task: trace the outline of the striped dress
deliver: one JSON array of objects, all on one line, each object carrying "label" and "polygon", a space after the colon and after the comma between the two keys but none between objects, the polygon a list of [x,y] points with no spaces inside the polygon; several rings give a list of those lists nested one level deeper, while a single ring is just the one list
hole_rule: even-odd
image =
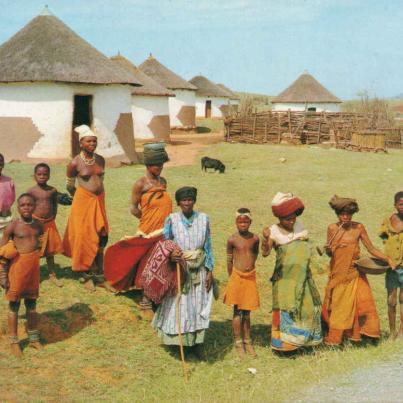
[{"label": "striped dress", "polygon": [[[211,246],[211,242],[209,222],[208,216],[204,213],[194,212],[190,218],[186,218],[181,212],[171,214],[167,219],[164,226],[164,238],[172,240],[180,246],[183,251],[193,251],[201,249],[204,251],[206,257],[199,269],[200,281],[197,285],[192,285],[187,293],[181,295],[180,312],[181,320],[180,324],[183,342],[184,346],[191,346],[205,342],[204,341],[205,330],[209,327],[209,320],[213,297],[212,287],[207,293],[205,282],[208,270],[212,272],[214,264]],[[164,344],[169,345],[179,345],[178,328],[176,314],[176,296],[167,296],[157,310],[154,317],[152,324],[160,336]]]}]

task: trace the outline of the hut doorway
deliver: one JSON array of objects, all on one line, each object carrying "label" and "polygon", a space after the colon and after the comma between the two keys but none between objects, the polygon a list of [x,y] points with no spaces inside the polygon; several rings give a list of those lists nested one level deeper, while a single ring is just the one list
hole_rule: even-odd
[{"label": "hut doorway", "polygon": [[92,123],[92,103],[93,95],[75,95],[74,98],[73,121],[72,129],[71,146],[71,152],[72,158],[80,152],[78,134],[73,130],[78,126],[85,124],[91,127]]},{"label": "hut doorway", "polygon": [[206,100],[205,111],[205,118],[211,118],[211,113],[212,101],[210,100]]},{"label": "hut doorway", "polygon": [[316,110],[316,107],[308,107],[307,111],[310,112],[316,112],[317,108]]}]

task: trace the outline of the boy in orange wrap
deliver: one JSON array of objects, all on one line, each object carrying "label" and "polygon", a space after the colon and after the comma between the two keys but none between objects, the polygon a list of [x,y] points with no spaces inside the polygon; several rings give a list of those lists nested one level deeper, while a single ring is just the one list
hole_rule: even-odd
[{"label": "boy in orange wrap", "polygon": [[259,308],[259,297],[256,284],[256,275],[255,264],[259,250],[259,237],[249,231],[252,220],[250,210],[245,208],[239,208],[236,213],[236,224],[238,232],[229,237],[227,244],[227,270],[230,277],[224,296],[224,303],[228,305],[234,305],[233,318],[232,323],[235,341],[235,348],[240,358],[244,357],[245,350],[254,357],[257,357],[251,342],[250,329],[250,311],[255,310]]},{"label": "boy in orange wrap", "polygon": [[26,192],[30,194],[36,199],[35,209],[33,215],[34,218],[42,223],[44,228],[44,233],[41,242],[41,257],[45,257],[49,271],[49,279],[58,287],[62,287],[61,281],[57,279],[55,271],[54,255],[63,253],[62,241],[56,226],[55,220],[57,212],[57,190],[53,187],[47,184],[50,177],[50,167],[44,163],[38,163],[34,169],[34,178],[37,184]]},{"label": "boy in orange wrap", "polygon": [[38,318],[36,310],[36,300],[39,294],[40,271],[39,267],[40,251],[40,238],[43,234],[43,225],[32,217],[35,207],[35,199],[31,194],[25,193],[19,197],[17,201],[20,218],[12,221],[6,228],[0,243],[0,286],[6,290],[6,298],[9,302],[8,327],[11,350],[16,357],[21,357],[22,353],[18,338],[18,313],[21,299],[25,300],[29,345],[37,349],[41,349],[38,327]]}]

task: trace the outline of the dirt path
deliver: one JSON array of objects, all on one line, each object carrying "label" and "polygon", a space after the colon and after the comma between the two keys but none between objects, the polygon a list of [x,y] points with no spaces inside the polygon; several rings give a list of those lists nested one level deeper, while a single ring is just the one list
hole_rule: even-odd
[{"label": "dirt path", "polygon": [[291,401],[296,402],[336,402],[334,403],[342,402],[357,403],[361,402],[384,403],[397,403],[403,402],[403,353],[392,360],[377,364],[376,366],[364,369],[355,370],[351,374],[336,378],[332,378],[325,383],[314,387],[308,390],[301,396]]}]

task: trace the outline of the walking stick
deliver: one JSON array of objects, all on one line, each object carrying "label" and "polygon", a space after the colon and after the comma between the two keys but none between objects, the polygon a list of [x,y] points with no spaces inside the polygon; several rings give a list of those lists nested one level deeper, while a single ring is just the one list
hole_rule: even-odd
[{"label": "walking stick", "polygon": [[344,229],[344,223],[341,223],[337,230],[333,235],[329,241],[321,248],[322,247],[317,246],[316,249],[319,255],[322,256],[327,248],[331,246],[332,243],[335,238],[339,233],[342,230],[340,229]]},{"label": "walking stick", "polygon": [[181,276],[180,267],[179,263],[176,263],[177,281],[177,291],[176,310],[176,314],[178,333],[181,359],[183,372],[185,379],[186,383],[188,380],[188,373],[186,364],[185,360],[183,342],[182,338],[181,323],[180,307],[181,295]]}]

